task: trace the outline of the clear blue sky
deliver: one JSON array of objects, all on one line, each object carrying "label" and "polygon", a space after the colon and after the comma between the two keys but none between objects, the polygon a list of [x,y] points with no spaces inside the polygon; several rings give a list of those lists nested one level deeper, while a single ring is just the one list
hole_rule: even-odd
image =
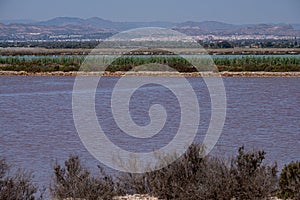
[{"label": "clear blue sky", "polygon": [[60,16],[87,18],[92,17],[98,17],[115,21],[166,21],[181,22],[189,20],[198,21],[213,20],[236,24],[255,23],[300,23],[300,0],[203,0],[114,0],[0,0],[0,20],[28,19],[35,20],[45,20]]}]

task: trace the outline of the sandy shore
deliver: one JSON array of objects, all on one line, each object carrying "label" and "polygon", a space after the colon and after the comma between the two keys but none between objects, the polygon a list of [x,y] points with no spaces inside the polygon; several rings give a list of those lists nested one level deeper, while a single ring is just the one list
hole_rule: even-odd
[{"label": "sandy shore", "polygon": [[228,72],[226,71],[217,73],[211,72],[196,72],[190,73],[168,72],[147,71],[137,72],[81,72],[83,71],[77,72],[74,71],[70,72],[64,72],[60,71],[50,72],[37,72],[37,73],[21,71],[0,71],[0,76],[118,76],[116,77],[123,76],[152,76],[175,77],[183,77],[181,76],[188,77],[220,77],[218,76],[226,77],[300,77],[300,72]]},{"label": "sandy shore", "polygon": [[[159,198],[153,197],[149,195],[146,194],[142,195],[136,194],[134,195],[128,195],[124,196],[114,197],[113,200],[159,200]],[[267,199],[272,200],[283,200],[276,197],[270,197]],[[236,199],[234,198],[232,198],[232,200]],[[266,198],[265,200],[267,200]],[[290,200],[289,198],[288,200]]]},{"label": "sandy shore", "polygon": [[122,196],[114,197],[113,200],[158,200],[158,198],[150,196],[151,195],[143,194],[133,194],[135,195],[130,195]]}]

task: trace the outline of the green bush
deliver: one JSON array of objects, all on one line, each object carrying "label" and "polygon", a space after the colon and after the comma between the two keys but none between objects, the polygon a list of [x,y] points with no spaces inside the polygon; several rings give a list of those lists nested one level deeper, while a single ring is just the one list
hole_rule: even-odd
[{"label": "green bush", "polygon": [[299,161],[297,162],[293,162],[285,166],[280,174],[279,187],[277,195],[280,198],[288,199],[286,198],[300,199],[300,163]]}]

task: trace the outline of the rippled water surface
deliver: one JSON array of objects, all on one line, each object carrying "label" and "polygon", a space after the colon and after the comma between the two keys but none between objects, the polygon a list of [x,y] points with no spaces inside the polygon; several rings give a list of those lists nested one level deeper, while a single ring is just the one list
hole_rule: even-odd
[{"label": "rippled water surface", "polygon": [[[2,76],[0,80],[0,155],[16,166],[34,171],[36,181],[41,184],[48,184],[52,171],[52,167],[57,161],[61,162],[67,159],[70,154],[79,155],[87,167],[94,168],[100,163],[90,155],[81,142],[75,128],[72,112],[72,93],[74,77],[17,77]],[[264,149],[267,153],[267,162],[277,161],[280,167],[291,161],[300,159],[300,78],[223,78],[227,94],[227,114],[224,128],[221,136],[212,153],[222,155],[233,155],[239,146],[244,145],[249,149]],[[166,88],[155,84],[146,85],[135,92],[130,101],[131,117],[140,126],[149,124],[148,110],[150,105],[158,103],[165,107],[167,115],[167,123],[162,132],[149,139],[138,139],[127,136],[121,132],[113,119],[110,108],[110,100],[112,89],[118,78],[110,77],[103,77],[99,85],[96,96],[96,108],[98,119],[109,139],[122,148],[130,151],[145,152],[165,146],[173,138],[180,123],[180,108],[176,96]],[[205,83],[199,78],[189,78],[188,80],[193,87],[197,94],[201,111],[200,116],[200,124],[197,136],[195,140],[200,143],[206,133],[211,115],[210,110],[211,103]]]}]

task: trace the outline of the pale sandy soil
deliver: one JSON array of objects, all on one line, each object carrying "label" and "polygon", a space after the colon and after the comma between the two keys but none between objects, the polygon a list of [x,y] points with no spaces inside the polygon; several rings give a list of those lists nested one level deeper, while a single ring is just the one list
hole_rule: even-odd
[{"label": "pale sandy soil", "polygon": [[135,195],[130,195],[122,196],[114,197],[113,200],[158,200],[158,198],[150,196],[151,195],[143,194],[133,194]]},{"label": "pale sandy soil", "polygon": [[[112,200],[159,200],[158,198],[149,196],[150,195],[142,195],[137,194],[133,195],[129,195],[117,197],[116,197]],[[272,197],[268,200],[283,200],[276,197]],[[234,200],[233,198],[232,200]]]},{"label": "pale sandy soil", "polygon": [[[158,198],[150,196],[151,195],[143,194],[134,194],[134,195],[118,196],[113,198],[113,200],[159,200]],[[276,197],[272,197],[267,200],[283,200]],[[69,199],[64,199],[67,200],[75,200],[71,198],[67,198]],[[82,200],[80,199],[75,199],[78,200]],[[236,199],[231,199],[234,200]]]}]

